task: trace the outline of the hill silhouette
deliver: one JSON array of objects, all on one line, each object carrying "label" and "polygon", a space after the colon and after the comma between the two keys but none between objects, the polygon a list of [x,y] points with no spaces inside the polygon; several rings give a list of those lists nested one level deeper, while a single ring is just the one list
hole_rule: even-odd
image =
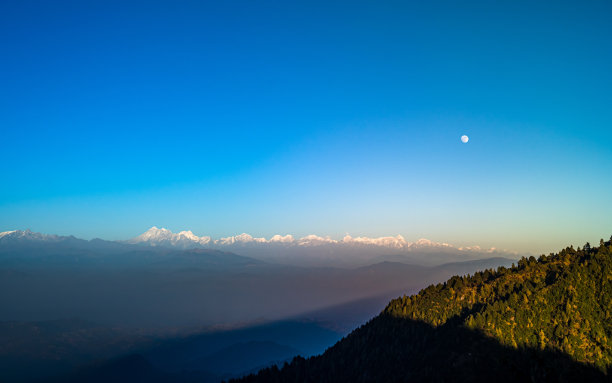
[{"label": "hill silhouette", "polygon": [[307,359],[298,357],[280,369],[274,366],[234,382],[443,382],[448,381],[471,382],[531,382],[610,381],[609,371],[612,363],[612,282],[612,244],[602,240],[598,249],[586,244],[583,249],[570,247],[556,254],[521,259],[516,266],[475,273],[471,276],[453,277],[444,283],[432,285],[413,296],[405,296],[391,301],[381,314],[356,330],[321,355]]}]

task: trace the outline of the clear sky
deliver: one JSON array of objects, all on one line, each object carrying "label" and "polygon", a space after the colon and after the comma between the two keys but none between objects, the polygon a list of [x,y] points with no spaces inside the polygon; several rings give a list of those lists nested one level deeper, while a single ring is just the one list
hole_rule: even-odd
[{"label": "clear sky", "polygon": [[[371,236],[403,234],[410,241],[421,237],[462,245],[480,245],[535,252],[549,252],[571,243],[578,245],[612,235],[612,3],[608,1],[403,1],[399,2],[127,1],[47,1],[5,0],[0,4],[0,163],[0,230],[24,229],[89,238],[126,239],[154,225],[216,237],[245,233],[268,237],[276,233]],[[471,137],[467,145],[459,141],[462,133]]]}]

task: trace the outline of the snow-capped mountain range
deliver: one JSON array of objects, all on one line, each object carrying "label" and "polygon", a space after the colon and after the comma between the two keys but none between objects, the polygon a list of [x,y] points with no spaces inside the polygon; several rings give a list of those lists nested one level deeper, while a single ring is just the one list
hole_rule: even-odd
[{"label": "snow-capped mountain range", "polygon": [[499,251],[494,248],[484,249],[478,246],[466,247],[456,247],[447,243],[434,242],[427,239],[420,239],[414,242],[408,241],[400,235],[374,238],[345,236],[341,239],[334,239],[328,236],[309,235],[298,238],[291,235],[275,235],[268,239],[261,237],[254,237],[246,233],[212,240],[211,236],[197,236],[191,231],[183,231],[176,233],[164,228],[153,227],[142,234],[132,239],[121,241],[106,241],[97,239],[90,241],[81,240],[74,237],[43,234],[25,230],[8,231],[0,233],[0,244],[12,245],[43,246],[47,243],[81,248],[94,246],[97,250],[102,245],[107,252],[113,249],[121,250],[117,246],[137,246],[160,250],[167,249],[182,250],[201,249],[218,250],[229,252],[267,262],[303,266],[358,266],[387,261],[432,265],[450,262],[483,259],[493,257],[504,257],[517,258],[517,253],[506,251]]},{"label": "snow-capped mountain range", "polygon": [[209,236],[198,237],[190,231],[182,231],[176,234],[165,228],[158,228],[154,226],[141,235],[127,241],[127,243],[154,246],[169,246],[182,248],[215,247],[249,245],[270,245],[297,246],[318,246],[327,245],[346,246],[379,247],[394,249],[411,249],[427,247],[440,248],[451,248],[450,244],[434,242],[427,239],[420,239],[415,242],[408,241],[400,235],[374,238],[345,236],[339,240],[335,240],[328,236],[324,237],[313,235],[297,238],[291,235],[275,235],[268,239],[261,237],[254,237],[246,233],[218,239],[213,239]]},{"label": "snow-capped mountain range", "polygon": [[[275,235],[268,239],[261,237],[254,237],[246,233],[217,239],[213,239],[209,236],[197,236],[191,231],[182,231],[175,233],[167,229],[154,226],[140,235],[128,240],[116,242],[152,246],[161,246],[185,249],[200,248],[212,248],[228,246],[255,245],[270,245],[297,246],[301,247],[329,245],[356,247],[379,247],[402,250],[429,248],[453,248],[459,250],[475,250],[493,252],[496,248],[482,249],[477,246],[462,248],[453,246],[447,243],[434,242],[423,238],[413,242],[407,241],[402,235],[373,238],[367,237],[353,237],[347,234],[340,240],[333,239],[329,236],[324,237],[312,234],[297,239],[292,235]],[[37,233],[28,229],[0,232],[0,239],[9,240],[58,242],[69,238],[76,239],[73,235],[68,237],[49,234]]]}]

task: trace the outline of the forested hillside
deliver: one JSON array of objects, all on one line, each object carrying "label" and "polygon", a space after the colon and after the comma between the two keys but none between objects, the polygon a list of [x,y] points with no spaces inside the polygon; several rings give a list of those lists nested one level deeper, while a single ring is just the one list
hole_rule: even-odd
[{"label": "forested hillside", "polygon": [[326,382],[349,381],[359,382],[430,381],[610,381],[612,362],[612,243],[601,240],[599,247],[592,248],[588,243],[581,249],[567,248],[556,254],[521,259],[514,267],[479,272],[471,276],[456,276],[443,283],[430,286],[413,296],[405,296],[391,301],[381,314],[356,330],[321,355],[307,359],[296,358],[280,370],[274,367],[244,378],[243,382]]}]

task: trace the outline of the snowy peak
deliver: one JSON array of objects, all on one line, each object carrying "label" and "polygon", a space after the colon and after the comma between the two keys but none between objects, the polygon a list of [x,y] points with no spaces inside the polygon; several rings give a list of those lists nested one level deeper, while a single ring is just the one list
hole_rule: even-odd
[{"label": "snowy peak", "polygon": [[409,247],[410,243],[405,240],[400,234],[395,237],[390,236],[388,237],[381,237],[377,238],[361,237],[354,238],[347,234],[343,239],[342,242],[346,244],[349,244],[365,246],[377,246],[393,248],[399,249]]},{"label": "snowy peak", "polygon": [[5,241],[44,241],[55,242],[68,237],[62,237],[55,235],[51,235],[33,232],[29,229],[25,230],[17,230],[1,232],[0,235],[0,240]]},{"label": "snowy peak", "polygon": [[16,230],[12,230],[14,231],[10,231],[0,232],[0,238],[11,236],[18,231]]},{"label": "snowy peak", "polygon": [[339,242],[328,237],[330,236],[322,237],[312,234],[301,238],[297,241],[297,245],[304,246],[314,246],[330,244],[336,244]]},{"label": "snowy peak", "polygon": [[199,237],[195,235],[190,231],[182,231],[176,234],[167,229],[154,226],[142,234],[126,242],[133,244],[145,244],[151,246],[161,246],[185,248],[191,248],[205,246],[211,241],[210,237]]},{"label": "snowy peak", "polygon": [[171,231],[164,228],[159,229],[155,225],[148,230],[139,236],[134,239],[139,239],[142,241],[157,241],[166,240],[172,238],[173,234]]},{"label": "snowy peak", "polygon": [[412,247],[453,247],[453,246],[447,243],[442,243],[434,242],[430,240],[423,238],[422,238],[411,244]]},{"label": "snowy peak", "polygon": [[292,235],[288,235],[282,236],[277,234],[272,237],[269,242],[276,243],[293,243],[295,240],[293,236]]},{"label": "snowy peak", "polygon": [[201,239],[192,233],[192,231],[182,231],[178,233],[178,235],[179,237],[194,241],[197,241]]},{"label": "snowy peak", "polygon": [[220,245],[248,244],[249,243],[267,243],[268,241],[264,238],[255,238],[248,234],[242,232],[242,234],[234,236],[222,238],[214,241],[215,244]]}]

